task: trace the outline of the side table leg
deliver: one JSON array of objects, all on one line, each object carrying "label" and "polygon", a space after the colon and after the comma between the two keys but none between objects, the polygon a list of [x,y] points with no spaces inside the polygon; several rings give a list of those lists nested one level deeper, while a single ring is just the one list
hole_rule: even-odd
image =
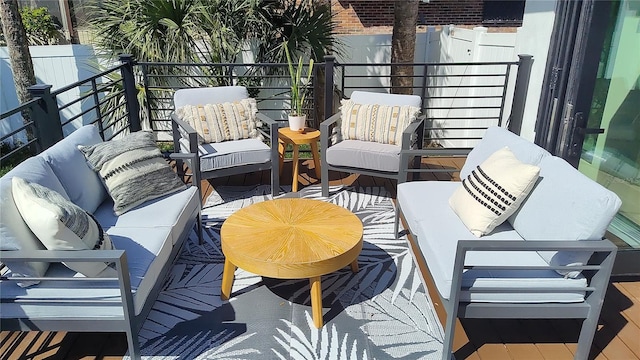
[{"label": "side table leg", "polygon": [[294,143],[293,146],[293,171],[292,188],[292,192],[297,192],[298,190],[298,182],[299,168],[298,159],[299,153],[299,149],[298,145]]},{"label": "side table leg", "polygon": [[225,259],[221,289],[221,300],[227,300],[230,298],[233,280],[234,280],[234,274],[237,267],[227,259]]},{"label": "side table leg", "polygon": [[317,142],[313,142],[309,145],[311,145],[313,161],[314,161],[315,173],[318,180],[321,180],[321,171],[319,158],[318,147]]},{"label": "side table leg", "polygon": [[281,177],[283,169],[284,157],[286,149],[286,143],[281,139],[279,139],[278,142],[279,162],[279,174]]},{"label": "side table leg", "polygon": [[310,277],[311,293],[311,297],[312,315],[314,323],[317,329],[322,328],[323,324],[322,304],[321,281],[321,277]]}]

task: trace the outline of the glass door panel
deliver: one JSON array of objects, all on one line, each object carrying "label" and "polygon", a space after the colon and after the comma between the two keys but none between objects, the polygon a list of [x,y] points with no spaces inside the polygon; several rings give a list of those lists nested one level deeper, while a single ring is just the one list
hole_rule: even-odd
[{"label": "glass door panel", "polygon": [[605,129],[603,134],[586,134],[578,167],[580,171],[617,194],[623,201],[621,209],[609,228],[609,232],[622,241],[621,246],[640,249],[640,1],[630,0],[615,1],[612,8],[610,25],[602,52],[587,127]]}]

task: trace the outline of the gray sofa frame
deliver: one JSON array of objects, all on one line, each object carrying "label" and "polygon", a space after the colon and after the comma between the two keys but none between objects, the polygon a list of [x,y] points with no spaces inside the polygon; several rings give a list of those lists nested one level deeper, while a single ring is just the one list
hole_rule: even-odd
[{"label": "gray sofa frame", "polygon": [[[328,163],[326,159],[326,152],[328,148],[342,140],[339,136],[335,143],[330,140],[336,135],[338,123],[341,118],[341,113],[338,112],[327,119],[320,124],[321,138],[321,175],[322,181],[321,183],[322,193],[325,197],[329,195],[329,170],[351,173],[355,173],[377,177],[395,179],[399,183],[406,182],[408,173],[407,168],[408,164],[402,164],[403,160],[408,162],[409,157],[403,156],[402,152],[422,148],[425,116],[423,115],[419,116],[417,120],[409,125],[403,132],[401,152],[399,157],[400,164],[398,173],[369,169],[353,167],[335,166]],[[413,168],[418,167],[420,158],[414,159]]]},{"label": "gray sofa frame", "polygon": [[[117,278],[86,278],[82,277],[66,278],[38,277],[14,277],[0,276],[1,281],[57,281],[69,283],[88,281],[99,281],[116,283],[121,295],[119,304],[104,300],[73,300],[69,301],[49,299],[33,300],[27,300],[30,305],[39,305],[76,306],[84,304],[96,307],[112,308],[117,305],[122,307],[123,316],[118,318],[89,317],[62,319],[57,318],[53,319],[26,317],[22,318],[16,317],[8,318],[0,317],[0,328],[4,331],[57,331],[80,332],[125,332],[127,340],[130,358],[134,360],[141,360],[140,346],[138,334],[161,290],[168,273],[178,257],[184,244],[189,237],[191,231],[196,225],[198,240],[202,243],[202,226],[200,208],[194,213],[190,214],[190,220],[181,232],[179,237],[173,247],[168,260],[163,266],[157,279],[147,297],[144,305],[139,314],[135,315],[132,290],[126,254],[124,250],[107,250],[97,251],[91,250],[69,251],[35,250],[31,251],[19,250],[2,252],[2,260],[25,261],[33,261],[54,263],[63,262],[103,262],[116,264]],[[192,154],[172,154],[172,157],[183,159],[193,158]]]},{"label": "gray sofa frame", "polygon": [[[524,241],[485,240],[479,239],[472,240],[458,239],[449,299],[444,298],[435,290],[447,314],[444,326],[445,335],[442,359],[451,359],[456,318],[490,319],[582,319],[575,359],[587,359],[589,354],[596,330],[601,309],[609,282],[617,250],[617,246],[607,239],[582,241],[571,240],[561,241],[528,240]],[[527,293],[540,292],[559,293],[576,290],[575,288],[563,287],[544,288],[539,286],[494,288],[484,287],[462,287],[462,274],[467,269],[505,271],[512,270],[580,270],[588,282],[588,286],[580,290],[585,290],[585,301],[577,303],[509,303],[467,302],[460,299],[461,291],[476,292],[497,292]],[[555,266],[506,266],[502,265],[488,266],[465,266],[465,259],[469,251],[563,251],[585,251],[593,253],[587,265]],[[412,159],[428,156],[454,156],[467,155],[471,149],[445,149],[403,150],[401,165],[406,164]],[[414,260],[421,269],[429,267],[418,245],[417,235],[407,226],[410,247]],[[409,224],[403,213],[401,204],[396,202],[395,234],[398,234],[400,220],[403,219],[405,224]],[[429,169],[405,169],[405,172],[416,173],[433,171]],[[424,284],[427,276],[435,284],[430,273],[420,272]]]}]

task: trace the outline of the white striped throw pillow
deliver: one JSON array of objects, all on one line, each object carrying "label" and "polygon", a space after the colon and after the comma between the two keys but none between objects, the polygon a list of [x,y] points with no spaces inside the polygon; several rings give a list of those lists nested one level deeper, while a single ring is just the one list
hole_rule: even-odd
[{"label": "white striped throw pillow", "polygon": [[342,100],[341,117],[341,131],[343,139],[348,139],[368,141],[401,146],[403,132],[409,124],[415,121],[420,111],[418,107],[408,105],[396,106],[373,104],[359,104],[355,103],[351,100]]},{"label": "white striped throw pillow", "polygon": [[452,195],[449,200],[450,206],[470,231],[477,237],[488,234],[515,212],[530,192],[538,179],[540,167],[520,162],[507,146],[494,153],[481,164],[474,169],[462,182],[460,186]]},{"label": "white striped throw pillow", "polygon": [[194,128],[198,134],[199,143],[214,143],[231,140],[254,138],[258,136],[256,120],[257,105],[255,99],[250,98],[237,101],[214,104],[194,105],[186,105],[176,110],[176,114]]}]

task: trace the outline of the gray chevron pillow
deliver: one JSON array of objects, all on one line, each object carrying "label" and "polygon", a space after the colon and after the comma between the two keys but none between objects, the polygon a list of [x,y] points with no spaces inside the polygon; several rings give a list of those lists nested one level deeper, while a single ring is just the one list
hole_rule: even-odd
[{"label": "gray chevron pillow", "polygon": [[186,185],[182,182],[164,159],[154,140],[152,132],[140,131],[126,135],[122,139],[113,140],[89,146],[79,146],[91,168],[99,174],[114,202],[114,211],[116,215],[120,215],[147,201],[186,189]]}]

